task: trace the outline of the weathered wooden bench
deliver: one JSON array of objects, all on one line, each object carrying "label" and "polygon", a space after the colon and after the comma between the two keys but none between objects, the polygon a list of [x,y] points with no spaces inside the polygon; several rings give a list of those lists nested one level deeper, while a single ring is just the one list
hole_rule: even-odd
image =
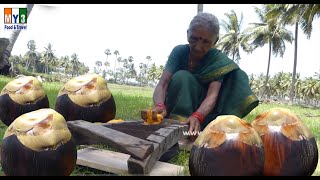
[{"label": "weathered wooden bench", "polygon": [[[162,124],[156,125],[143,125],[143,121],[124,121],[126,122],[112,124],[104,123],[97,124],[81,120],[71,121],[67,122],[68,126],[77,145],[83,145],[104,144],[118,150],[119,152],[104,150],[90,147],[85,149],[78,150],[77,164],[86,166],[113,173],[141,175],[160,175],[159,172],[161,172],[163,176],[167,172],[159,170],[164,167],[168,167],[167,169],[183,171],[183,167],[159,161],[160,157],[174,145],[183,137],[183,131],[187,131],[189,126],[185,125],[181,125],[178,121],[168,119],[164,119]],[[173,175],[169,170],[167,175]],[[177,172],[173,174],[180,175]],[[158,170],[152,170],[156,168],[158,168]]]}]

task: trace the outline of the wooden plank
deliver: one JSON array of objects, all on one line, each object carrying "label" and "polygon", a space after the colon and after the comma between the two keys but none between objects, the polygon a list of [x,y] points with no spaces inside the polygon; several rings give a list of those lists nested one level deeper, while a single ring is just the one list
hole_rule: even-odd
[{"label": "wooden plank", "polygon": [[180,126],[181,127],[186,125],[182,125],[181,122],[181,121],[173,119],[170,119],[164,118],[162,122],[162,124],[169,126],[174,125]]},{"label": "wooden plank", "polygon": [[175,131],[174,129],[166,128],[162,128],[154,132],[154,134],[165,137],[169,135],[170,134]]},{"label": "wooden plank", "polygon": [[126,134],[97,124],[81,120],[74,121],[68,121],[67,123],[70,130],[77,145],[78,144],[106,144],[117,149],[122,152],[129,154],[133,157],[137,159],[142,160],[149,156],[154,150],[153,144],[148,141]]},{"label": "wooden plank", "polygon": [[190,138],[182,133],[184,132],[182,131],[187,132],[189,128],[189,126],[183,125],[173,124],[165,128],[179,127],[179,129],[181,132],[182,136],[178,142],[179,144],[179,149],[187,151],[190,151],[193,145],[193,141],[191,141],[187,138]]},{"label": "wooden plank", "polygon": [[182,166],[180,166],[172,164],[159,161],[157,161],[155,165],[151,171],[149,175],[152,176],[177,176],[184,175],[185,168]]},{"label": "wooden plank", "polygon": [[179,126],[174,126],[168,125],[170,126],[166,126],[166,128],[173,129],[179,129]]},{"label": "wooden plank", "polygon": [[121,175],[122,174],[128,174],[128,170],[127,161],[130,157],[130,155],[122,153],[106,150],[99,149],[97,148],[89,147],[87,148],[78,150],[77,153],[77,164],[80,165],[112,173]]},{"label": "wooden plank", "polygon": [[185,131],[186,133],[189,129],[189,125],[184,125],[170,124],[172,125],[165,127],[168,128],[174,128],[172,129],[178,128],[177,133],[180,134],[181,134],[181,138],[179,139],[183,138],[187,138],[186,137],[184,134]]},{"label": "wooden plank", "polygon": [[[125,175],[127,174],[130,175],[128,168],[128,160],[130,157],[130,155],[122,153],[105,150],[104,150],[91,147],[87,148],[78,150],[77,164],[80,165],[100,170],[116,174]],[[163,162],[157,161],[153,167],[149,174],[132,174],[135,175],[140,175],[161,176],[170,176],[183,175],[184,171],[184,167]]]},{"label": "wooden plank", "polygon": [[[161,128],[152,134],[146,139],[154,143],[154,152],[148,157],[145,160],[141,161],[131,158],[128,160],[128,164],[129,172],[131,173],[146,174],[150,173],[151,169],[164,153],[181,139],[183,135],[181,129],[163,128]],[[187,127],[183,126],[180,127],[183,129],[187,129]]]},{"label": "wooden plank", "polygon": [[147,138],[147,140],[161,144],[159,143],[162,143],[165,139],[165,137],[164,136],[160,136],[152,134],[148,136],[150,137]]},{"label": "wooden plank", "polygon": [[182,128],[187,131],[189,129],[189,125],[177,124],[171,124],[168,126],[173,127],[177,127]]}]

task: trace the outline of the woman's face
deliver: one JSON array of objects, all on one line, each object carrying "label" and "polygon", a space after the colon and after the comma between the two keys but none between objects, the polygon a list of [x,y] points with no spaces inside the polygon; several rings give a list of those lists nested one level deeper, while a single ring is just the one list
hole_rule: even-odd
[{"label": "woman's face", "polygon": [[188,40],[190,48],[190,54],[194,57],[201,59],[216,42],[217,38],[214,34],[215,33],[210,32],[206,27],[202,26],[197,26],[199,27],[196,27],[191,31],[192,30],[188,30]]}]

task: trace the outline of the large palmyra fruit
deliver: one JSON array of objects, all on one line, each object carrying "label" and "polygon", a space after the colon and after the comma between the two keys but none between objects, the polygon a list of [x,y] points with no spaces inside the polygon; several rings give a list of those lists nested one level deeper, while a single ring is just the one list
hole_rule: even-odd
[{"label": "large palmyra fruit", "polygon": [[113,97],[109,89],[108,89],[106,81],[103,78],[96,74],[88,74],[76,77],[69,80],[60,90],[56,101],[55,110],[65,117],[66,121],[79,120],[83,120],[91,122],[107,122],[110,120],[114,119],[116,112],[116,105]]},{"label": "large palmyra fruit", "polygon": [[29,112],[43,108],[49,108],[49,102],[41,83],[38,79],[32,76],[20,76],[8,83],[2,90],[0,96],[0,118],[3,123],[8,126],[18,117],[23,114]]},{"label": "large palmyra fruit", "polygon": [[252,125],[261,137],[264,147],[265,156],[264,175],[269,176],[304,176],[312,175],[316,168],[318,161],[318,150],[316,142],[311,132],[305,124],[292,112],[288,109],[284,108],[273,108],[260,114],[253,120]]},{"label": "large palmyra fruit", "polygon": [[27,113],[20,116],[12,122],[5,132],[2,143],[1,154],[1,165],[5,175],[12,176],[67,176],[71,174],[76,166],[77,154],[77,150],[66,122],[62,115],[61,115],[52,109],[46,108]]},{"label": "large palmyra fruit", "polygon": [[264,152],[262,142],[258,134],[249,123],[233,115],[225,115],[223,116],[219,116],[206,127],[200,134],[194,143],[190,152],[189,165],[190,174],[193,176],[249,176],[262,175],[264,160]]}]

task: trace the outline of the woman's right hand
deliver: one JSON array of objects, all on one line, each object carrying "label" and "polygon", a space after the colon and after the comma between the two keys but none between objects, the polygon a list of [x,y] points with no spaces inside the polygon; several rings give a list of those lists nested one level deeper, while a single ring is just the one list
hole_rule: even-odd
[{"label": "woman's right hand", "polygon": [[171,79],[173,74],[166,70],[164,70],[163,73],[160,78],[159,82],[156,87],[153,94],[153,101],[155,106],[154,106],[153,110],[165,117],[167,116],[167,110],[165,104],[164,105],[165,101],[167,88]]},{"label": "woman's right hand", "polygon": [[166,117],[167,115],[167,113],[166,108],[155,106],[153,110],[154,112],[155,110],[156,114],[160,114],[163,116],[161,117]]}]

